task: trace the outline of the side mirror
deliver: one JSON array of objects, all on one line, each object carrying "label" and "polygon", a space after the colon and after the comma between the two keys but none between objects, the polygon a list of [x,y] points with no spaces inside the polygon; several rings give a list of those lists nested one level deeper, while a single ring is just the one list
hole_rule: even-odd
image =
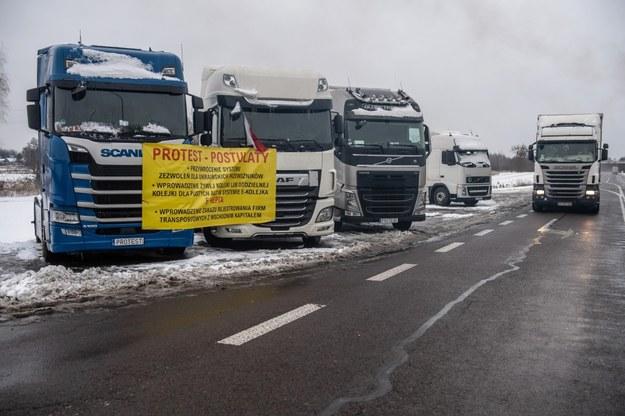
[{"label": "side mirror", "polygon": [[424,140],[426,156],[430,154],[431,146],[431,140],[430,133],[428,125],[425,125],[424,123]]},{"label": "side mirror", "polygon": [[604,145],[604,146],[601,152],[601,160],[604,161],[608,160],[608,148],[606,146],[608,145]]},{"label": "side mirror", "polygon": [[456,164],[455,153],[454,151],[444,151],[440,154],[442,154],[442,163],[447,165],[452,166]]},{"label": "side mirror", "polygon": [[83,83],[80,83],[79,85],[72,89],[71,94],[73,100],[78,101],[79,101],[85,98],[87,90],[87,86]]},{"label": "side mirror", "polygon": [[197,109],[195,109],[193,113],[193,131],[192,135],[202,134],[209,130],[206,125],[208,111],[204,112]]},{"label": "side mirror", "polygon": [[535,157],[534,156],[534,150],[533,145],[530,145],[528,149],[527,157],[529,161],[534,161]]},{"label": "side mirror", "polygon": [[203,100],[202,98],[197,96],[191,95],[192,105],[192,106],[194,110],[198,110],[203,108]]},{"label": "side mirror", "polygon": [[37,104],[31,104],[27,105],[27,112],[28,124],[29,128],[37,131],[41,130],[41,113],[40,106],[37,102]]},{"label": "side mirror", "polygon": [[38,87],[38,88],[27,89],[26,96],[28,102],[32,102],[37,103],[39,102],[42,90],[43,89]]},{"label": "side mirror", "polygon": [[344,126],[344,121],[343,117],[339,114],[336,114],[333,120],[333,124],[334,130],[337,135],[341,135],[344,133],[343,124]]}]

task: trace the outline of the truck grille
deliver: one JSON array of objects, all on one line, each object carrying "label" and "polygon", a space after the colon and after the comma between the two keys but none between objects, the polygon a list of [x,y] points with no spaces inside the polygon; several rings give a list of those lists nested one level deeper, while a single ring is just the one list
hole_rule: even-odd
[{"label": "truck grille", "polygon": [[474,197],[481,197],[486,196],[490,194],[490,187],[491,186],[488,185],[484,186],[468,186],[467,189],[468,195]]},{"label": "truck grille", "polygon": [[589,166],[584,166],[580,168],[575,167],[567,170],[563,169],[551,169],[547,166],[541,166],[544,170],[545,190],[546,196],[552,198],[571,198],[571,199],[583,197],[588,174]]},{"label": "truck grille", "polygon": [[490,176],[468,176],[466,182],[470,184],[477,183],[490,183]]},{"label": "truck grille", "polygon": [[86,209],[92,209],[95,214],[86,214],[87,217],[95,215],[96,220],[104,220],[108,223],[113,222],[135,222],[142,217],[141,211],[142,165],[101,165],[96,163],[89,154],[87,161],[90,179],[88,188],[75,188],[75,193],[91,195],[89,198],[82,197],[78,205]]},{"label": "truck grille", "polygon": [[357,183],[358,193],[364,216],[370,216],[378,218],[403,217],[411,216],[414,208],[418,193],[419,176],[418,172],[358,172]]},{"label": "truck grille", "polygon": [[314,212],[315,206],[319,191],[319,187],[278,186],[276,189],[276,220],[268,223],[256,224],[260,227],[268,227],[278,230],[287,230],[291,227],[301,226],[309,223]]}]

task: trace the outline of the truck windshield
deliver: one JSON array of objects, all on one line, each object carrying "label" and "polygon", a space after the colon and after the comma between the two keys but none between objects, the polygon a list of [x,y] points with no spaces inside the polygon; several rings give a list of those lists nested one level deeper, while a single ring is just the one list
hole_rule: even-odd
[{"label": "truck windshield", "polygon": [[184,95],[176,94],[107,90],[87,90],[73,95],[71,90],[56,87],[54,93],[54,129],[57,133],[67,135],[75,135],[104,140],[121,137],[145,141],[151,138],[158,138],[175,136],[182,137],[187,135],[187,128],[185,110],[186,105]]},{"label": "truck windshield", "polygon": [[348,146],[358,148],[377,148],[385,152],[395,152],[403,150],[406,153],[425,154],[425,149],[423,124],[419,122],[400,121],[392,120],[362,120],[347,120],[346,139]]},{"label": "truck windshield", "polygon": [[547,163],[587,163],[597,161],[597,144],[594,140],[587,142],[538,142],[536,150],[536,161]]},{"label": "truck windshield", "polygon": [[267,147],[272,147],[280,151],[294,152],[307,151],[317,151],[330,150],[333,146],[331,131],[330,111],[326,110],[262,108],[245,109],[242,113],[240,109],[234,110],[223,106],[221,127],[222,133],[222,147],[238,147],[247,146],[242,114],[246,117],[254,133],[263,143]]},{"label": "truck windshield", "polygon": [[466,167],[490,167],[490,162],[487,151],[463,150],[457,152],[458,158],[458,162],[461,166]]}]

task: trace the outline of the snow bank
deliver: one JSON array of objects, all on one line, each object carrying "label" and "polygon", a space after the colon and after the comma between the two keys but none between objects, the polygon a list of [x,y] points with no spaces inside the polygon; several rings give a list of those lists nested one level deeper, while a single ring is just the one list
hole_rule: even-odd
[{"label": "snow bank", "polygon": [[0,183],[10,183],[27,182],[32,182],[35,178],[35,173],[20,173],[0,172]]},{"label": "snow bank", "polygon": [[26,241],[34,239],[34,234],[33,227],[31,223],[33,215],[33,196],[25,197],[0,197],[0,225],[0,244]]},{"label": "snow bank", "polygon": [[514,188],[526,186],[531,186],[533,183],[533,172],[501,172],[491,177],[493,192],[501,189]]},{"label": "snow bank", "polygon": [[172,77],[164,77],[161,73],[153,72],[151,65],[145,64],[139,59],[125,54],[106,52],[86,48],[82,50],[83,54],[90,62],[88,63],[76,63],[66,70],[68,73],[87,77],[99,78],[98,77],[131,79],[177,79]]}]

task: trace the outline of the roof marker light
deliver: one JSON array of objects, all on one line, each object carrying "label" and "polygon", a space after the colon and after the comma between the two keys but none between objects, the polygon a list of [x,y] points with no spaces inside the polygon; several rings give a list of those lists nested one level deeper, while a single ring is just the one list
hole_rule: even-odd
[{"label": "roof marker light", "polygon": [[231,87],[232,88],[238,88],[238,84],[235,76],[231,74],[223,74],[223,83],[227,86]]},{"label": "roof marker light", "polygon": [[318,81],[318,86],[317,91],[320,92],[327,91],[328,89],[328,82],[326,78],[320,78]]},{"label": "roof marker light", "polygon": [[174,77],[176,75],[176,71],[175,67],[164,67],[162,71],[162,75]]}]

